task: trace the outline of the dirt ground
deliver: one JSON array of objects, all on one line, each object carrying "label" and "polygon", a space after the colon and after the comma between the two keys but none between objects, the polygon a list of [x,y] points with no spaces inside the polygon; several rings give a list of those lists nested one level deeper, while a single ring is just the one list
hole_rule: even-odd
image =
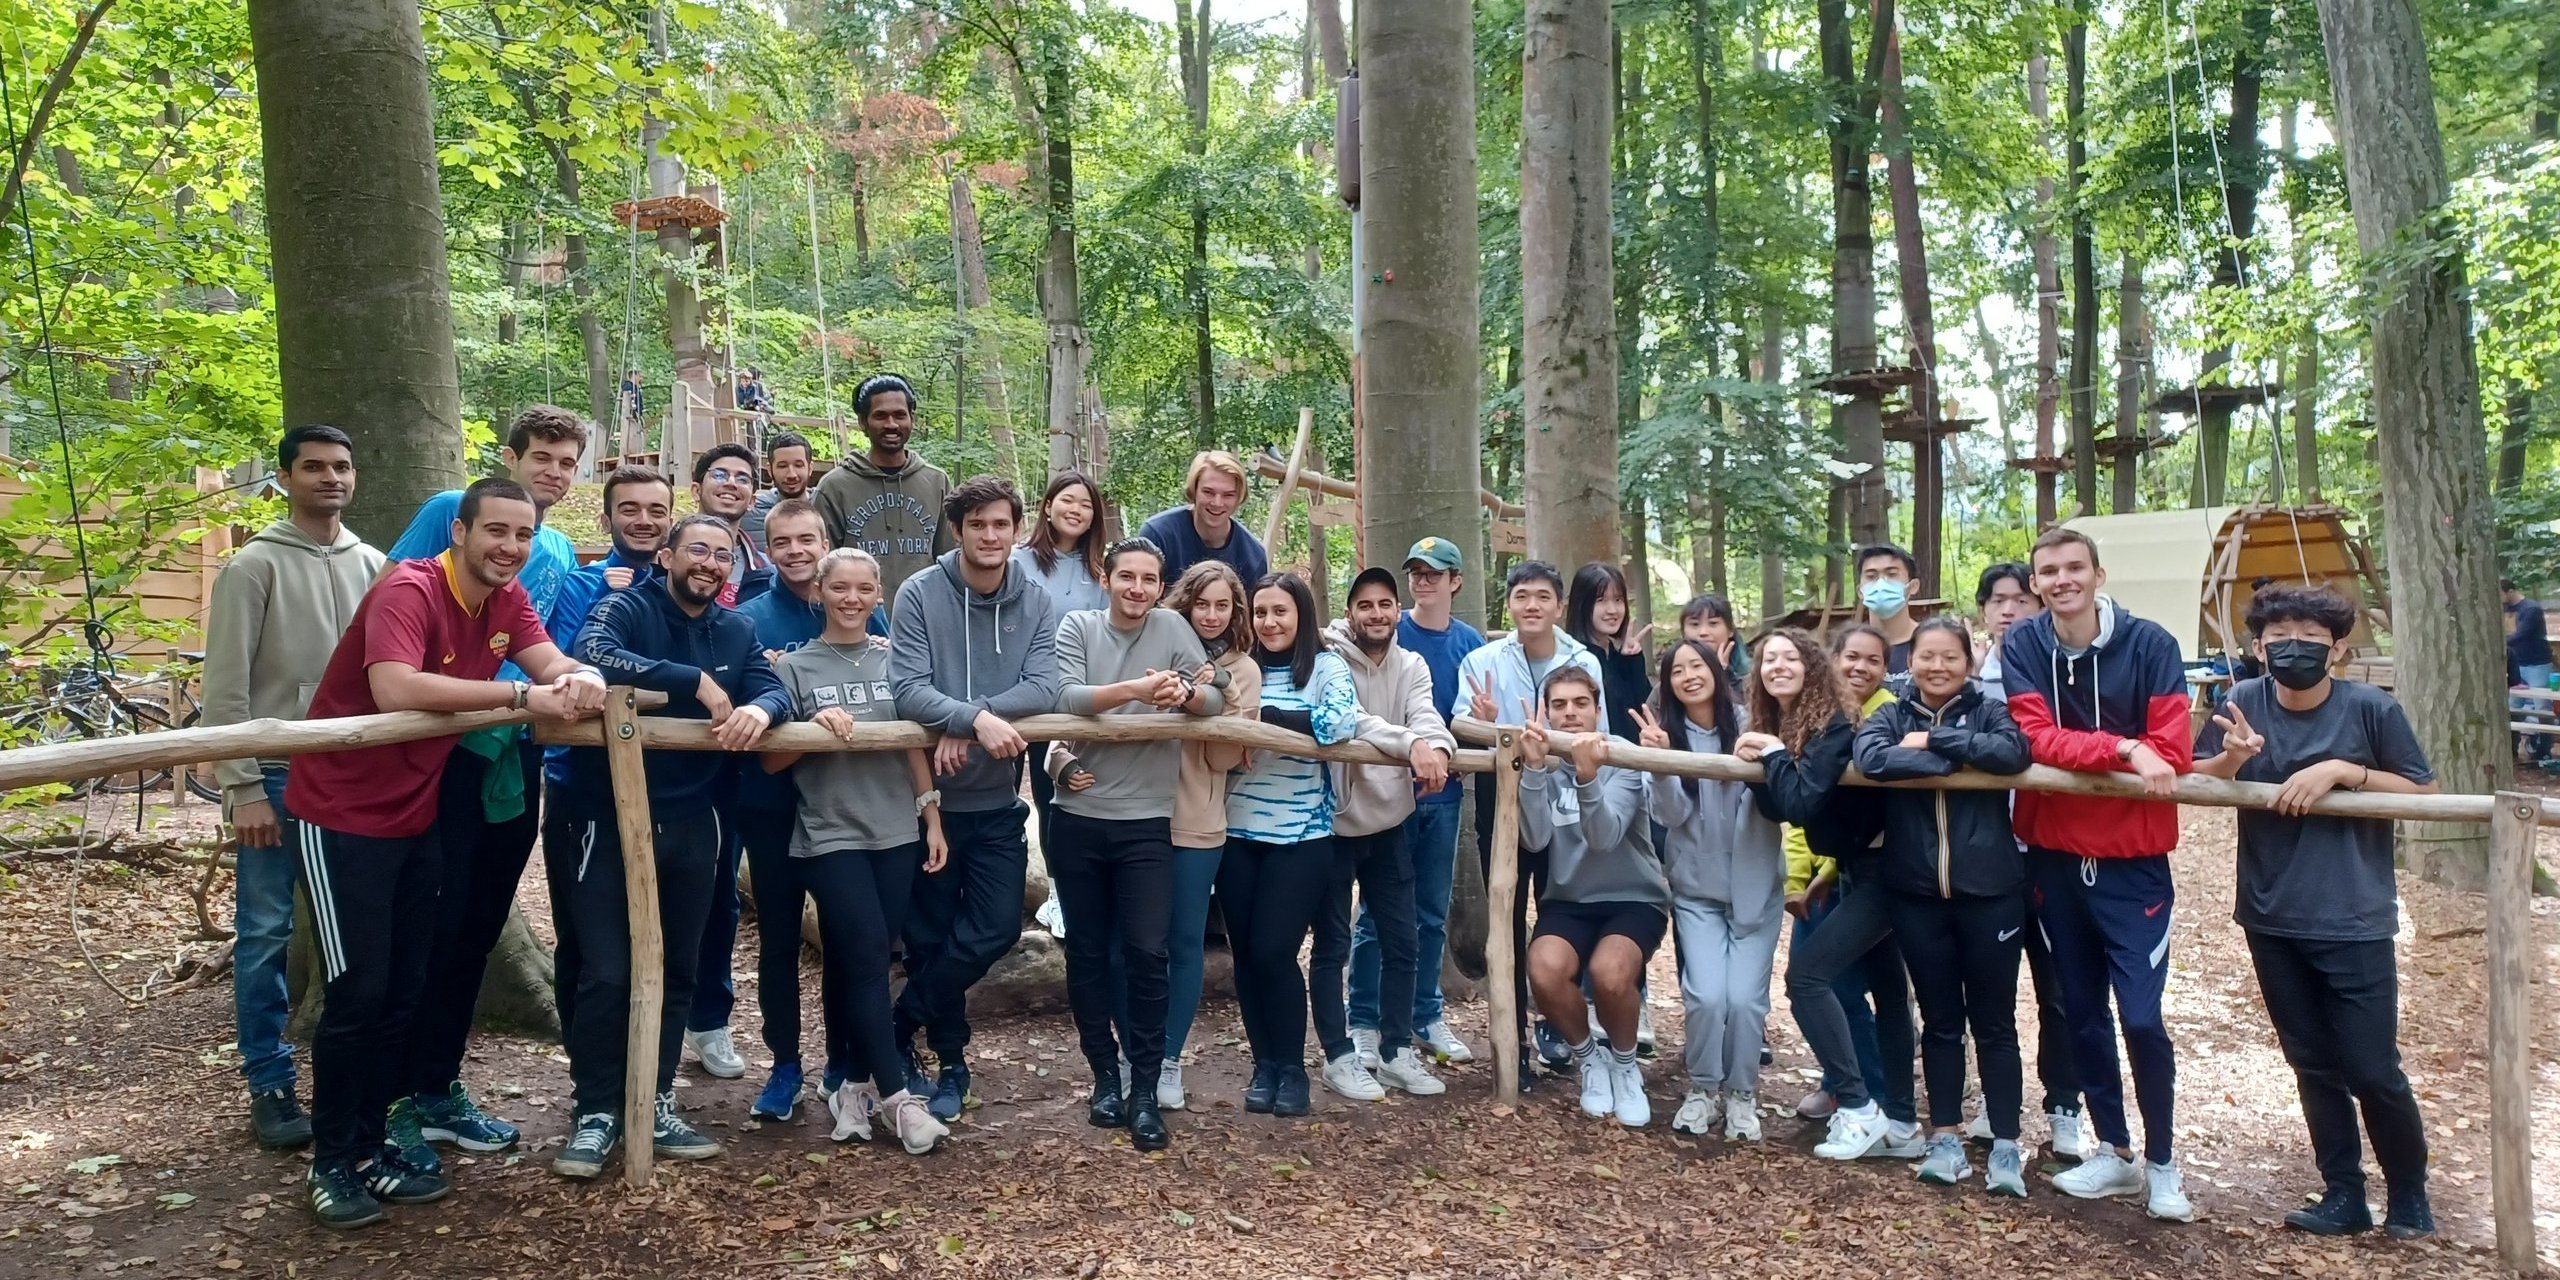
[{"label": "dirt ground", "polygon": [[[1203,1008],[1191,1111],[1173,1117],[1174,1150],[1149,1158],[1081,1120],[1084,1074],[1064,1015],[1002,1020],[979,1030],[975,1107],[933,1156],[829,1143],[822,1117],[756,1129],[745,1112],[767,1064],[757,1043],[751,945],[740,950],[737,1032],[752,1071],[734,1083],[683,1072],[681,1098],[695,1122],[730,1145],[724,1160],[662,1171],[650,1192],[561,1182],[546,1171],[565,1130],[566,1061],[555,1046],[496,1037],[476,1041],[466,1074],[490,1109],[525,1127],[522,1152],[449,1158],[456,1194],[351,1236],[312,1227],[299,1203],[304,1157],[259,1152],[247,1138],[226,980],[129,1006],[89,969],[73,926],[71,865],[11,858],[0,905],[0,1277],[96,1275],[331,1277],[779,1276],[872,1273],[947,1276],[2343,1276],[2492,1275],[2482,941],[2475,900],[2408,883],[2402,950],[2405,1058],[2427,1113],[2441,1239],[2424,1245],[2308,1240],[2276,1225],[2316,1182],[2292,1092],[2230,914],[2230,815],[2188,810],[2168,1009],[2180,1053],[2179,1149],[2201,1217],[2193,1226],[2152,1224],[2133,1203],[2076,1203],[2034,1178],[2024,1203],[1920,1185],[1900,1161],[1837,1165],[1811,1156],[1817,1126],[1772,1114],[1757,1148],[1671,1134],[1680,1012],[1667,954],[1656,962],[1655,1011],[1666,1058],[1649,1068],[1658,1119],[1642,1133],[1582,1118],[1564,1081],[1545,1082],[1515,1109],[1496,1106],[1486,1063],[1447,1069],[1447,1096],[1353,1105],[1319,1091],[1317,1115],[1297,1122],[1243,1114],[1238,1101],[1248,1063],[1231,1003]],[[83,935],[100,968],[130,990],[196,932],[192,870],[91,859],[76,877]],[[2560,1136],[2556,1003],[2536,984],[2536,1127]],[[1791,1101],[1811,1073],[1780,991],[1764,1100]],[[2535,1161],[2546,1260],[2560,1260],[2560,1142],[2544,1141]],[[2560,907],[2536,903],[2537,973],[2560,961]],[[1482,1006],[1454,1010],[1462,1034],[1484,1047]],[[209,811],[198,805],[173,821],[200,829]],[[227,878],[214,886],[217,919],[227,917]]]}]

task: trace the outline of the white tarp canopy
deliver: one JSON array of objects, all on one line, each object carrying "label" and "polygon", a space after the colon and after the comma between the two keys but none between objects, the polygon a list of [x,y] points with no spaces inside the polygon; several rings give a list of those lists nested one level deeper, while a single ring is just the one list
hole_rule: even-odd
[{"label": "white tarp canopy", "polygon": [[[2229,647],[2243,635],[2241,623],[2251,591],[2247,584],[2259,576],[2331,586],[2363,605],[2376,601],[2371,565],[2360,542],[2346,529],[2341,509],[2322,505],[2296,508],[2228,506],[2075,518],[2066,526],[2088,534],[2097,545],[2107,580],[2103,590],[2131,612],[2160,624],[2178,639],[2183,656],[2192,663]],[[2373,636],[2361,622],[2350,642],[2371,649]]]}]

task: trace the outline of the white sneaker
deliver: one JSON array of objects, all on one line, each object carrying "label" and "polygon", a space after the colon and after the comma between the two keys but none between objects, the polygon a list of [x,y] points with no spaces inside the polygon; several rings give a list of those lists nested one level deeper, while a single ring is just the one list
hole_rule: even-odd
[{"label": "white sneaker", "polygon": [[1156,1093],[1159,1109],[1177,1112],[1185,1109],[1187,1100],[1183,1079],[1182,1064],[1178,1061],[1169,1059],[1162,1064]]},{"label": "white sneaker", "polygon": [[1581,1082],[1580,1107],[1584,1114],[1596,1118],[1609,1117],[1615,1113],[1614,1076],[1606,1050],[1600,1049],[1595,1042],[1588,1042],[1575,1051]]},{"label": "white sneaker", "polygon": [[2087,1159],[2091,1153],[2091,1146],[2082,1116],[2070,1112],[2056,1111],[2047,1115],[2051,1134],[2050,1150],[2056,1159],[2079,1161]]},{"label": "white sneaker", "polygon": [[1735,1142],[1759,1142],[1762,1137],[1761,1121],[1757,1111],[1756,1094],[1734,1091],[1727,1094],[1724,1107],[1726,1122],[1725,1139]]},{"label": "white sneaker", "polygon": [[1380,1053],[1381,1043],[1381,1032],[1372,1028],[1352,1028],[1350,1033],[1359,1065],[1372,1071],[1379,1069],[1382,1064]]},{"label": "white sneaker", "polygon": [[730,1029],[725,1026],[702,1032],[687,1031],[683,1036],[684,1046],[696,1055],[706,1073],[721,1080],[741,1078],[746,1072],[746,1064],[735,1048]]},{"label": "white sneaker", "polygon": [[2074,1168],[2055,1175],[2051,1180],[2056,1189],[2076,1198],[2097,1199],[2138,1194],[2146,1190],[2146,1181],[2140,1168],[2111,1149],[2103,1147]]},{"label": "white sneaker", "polygon": [[1977,1144],[1989,1144],[1996,1139],[1987,1115],[1987,1110],[1977,1110],[1974,1116],[1963,1126],[1962,1135],[1966,1141]]},{"label": "white sneaker", "polygon": [[908,1154],[921,1155],[932,1151],[949,1133],[948,1126],[932,1115],[926,1100],[902,1089],[880,1104],[880,1109],[887,1126]]},{"label": "white sneaker", "polygon": [[1649,1057],[1654,1056],[1657,1050],[1657,1040],[1649,1005],[1640,1004],[1636,1035],[1636,1051],[1640,1056]]},{"label": "white sneaker", "polygon": [[1883,1139],[1870,1154],[1879,1158],[1919,1159],[1927,1154],[1926,1134],[1916,1122],[1888,1121]]},{"label": "white sneaker", "polygon": [[1870,1101],[1858,1108],[1843,1108],[1834,1112],[1830,1120],[1828,1135],[1813,1151],[1821,1158],[1847,1161],[1869,1156],[1884,1141],[1890,1124],[1876,1103]]},{"label": "white sneaker", "polygon": [[1444,1019],[1432,1023],[1422,1029],[1417,1038],[1443,1063],[1467,1063],[1473,1060],[1472,1052],[1465,1042],[1457,1036]]},{"label": "white sneaker", "polygon": [[2143,1168],[2147,1183],[2146,1213],[2153,1219],[2180,1222],[2192,1222],[2195,1216],[2193,1207],[2183,1190],[2183,1174],[2173,1159],[2167,1163],[2146,1163]]},{"label": "white sneaker", "polygon": [[1693,1085],[1687,1092],[1671,1123],[1671,1127],[1677,1132],[1706,1136],[1714,1127],[1719,1119],[1721,1098],[1715,1092]]},{"label": "white sneaker", "polygon": [[1382,1084],[1416,1096],[1430,1096],[1445,1093],[1447,1084],[1431,1072],[1419,1053],[1409,1049],[1396,1057],[1381,1064],[1375,1073],[1375,1078]]},{"label": "white sneaker", "polygon": [[1066,927],[1062,905],[1053,883],[1047,898],[1034,912],[1035,922],[1050,932],[1055,939],[1064,940],[1066,936]]},{"label": "white sneaker", "polygon": [[1385,1089],[1371,1073],[1360,1064],[1356,1053],[1348,1053],[1327,1062],[1322,1071],[1322,1077],[1328,1089],[1341,1096],[1356,1101],[1375,1101],[1385,1098]]},{"label": "white sneaker", "polygon": [[832,1134],[833,1141],[843,1142],[857,1138],[868,1142],[873,1136],[872,1115],[881,1109],[882,1103],[872,1083],[848,1081],[826,1097],[828,1109],[835,1122]]},{"label": "white sneaker", "polygon": [[1931,1137],[1926,1145],[1926,1154],[1917,1167],[1916,1173],[1919,1180],[1937,1185],[1953,1187],[1959,1185],[1972,1174],[1972,1169],[1966,1157],[1963,1143],[1958,1135],[1942,1133]]},{"label": "white sneaker", "polygon": [[1648,1124],[1651,1118],[1650,1102],[1646,1095],[1641,1062],[1631,1053],[1612,1052],[1611,1057],[1611,1083],[1615,1115],[1621,1127],[1640,1128]]}]

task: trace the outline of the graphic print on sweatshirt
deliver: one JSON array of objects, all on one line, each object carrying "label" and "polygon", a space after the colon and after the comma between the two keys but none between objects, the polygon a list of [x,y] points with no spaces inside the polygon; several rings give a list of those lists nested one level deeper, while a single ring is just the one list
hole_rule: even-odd
[{"label": "graphic print on sweatshirt", "polygon": [[[888,556],[914,557],[932,555],[934,532],[941,516],[916,496],[893,490],[877,493],[845,513],[843,541],[838,545],[859,547],[877,557]],[[909,526],[894,536],[875,536],[874,526],[883,522],[883,517],[891,517],[882,533],[897,529],[900,518]]]}]

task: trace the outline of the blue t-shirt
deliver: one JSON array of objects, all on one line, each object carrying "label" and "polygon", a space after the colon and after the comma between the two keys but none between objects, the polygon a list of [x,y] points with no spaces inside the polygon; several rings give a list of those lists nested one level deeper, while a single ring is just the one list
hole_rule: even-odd
[{"label": "blue t-shirt", "polygon": [[[567,578],[579,568],[575,545],[567,535],[545,524],[537,528],[528,557],[516,579],[527,592],[536,613],[547,620]],[[435,557],[452,547],[451,527],[457,516],[463,491],[449,490],[435,495],[423,503],[408,527],[389,549],[388,559],[394,562]],[[525,674],[512,661],[501,667],[497,677],[502,680],[523,679]],[[553,632],[564,651],[575,633]]]},{"label": "blue t-shirt", "polygon": [[[1417,624],[1409,610],[1399,617],[1397,643],[1421,657],[1430,673],[1434,703],[1444,722],[1451,720],[1460,690],[1458,667],[1463,657],[1486,643],[1480,632],[1462,619],[1453,618],[1447,630],[1430,630]],[[1453,784],[1418,798],[1417,804],[1458,804],[1463,788]]]},{"label": "blue t-shirt", "polygon": [[[631,568],[633,586],[653,581],[658,571],[652,559],[629,560],[618,549],[597,562],[578,567],[565,578],[552,603],[542,611],[546,628],[564,652],[573,652],[576,639],[597,604],[611,592],[604,575],[609,567]],[[557,785],[567,786],[569,747],[556,745],[544,748],[545,778]]]},{"label": "blue t-shirt", "polygon": [[1266,550],[1240,521],[1231,523],[1229,536],[1223,547],[1211,548],[1201,541],[1192,518],[1191,507],[1187,504],[1169,509],[1149,519],[1138,532],[1165,552],[1167,558],[1165,582],[1174,582],[1192,565],[1208,560],[1220,560],[1234,569],[1248,591],[1270,570]]}]

